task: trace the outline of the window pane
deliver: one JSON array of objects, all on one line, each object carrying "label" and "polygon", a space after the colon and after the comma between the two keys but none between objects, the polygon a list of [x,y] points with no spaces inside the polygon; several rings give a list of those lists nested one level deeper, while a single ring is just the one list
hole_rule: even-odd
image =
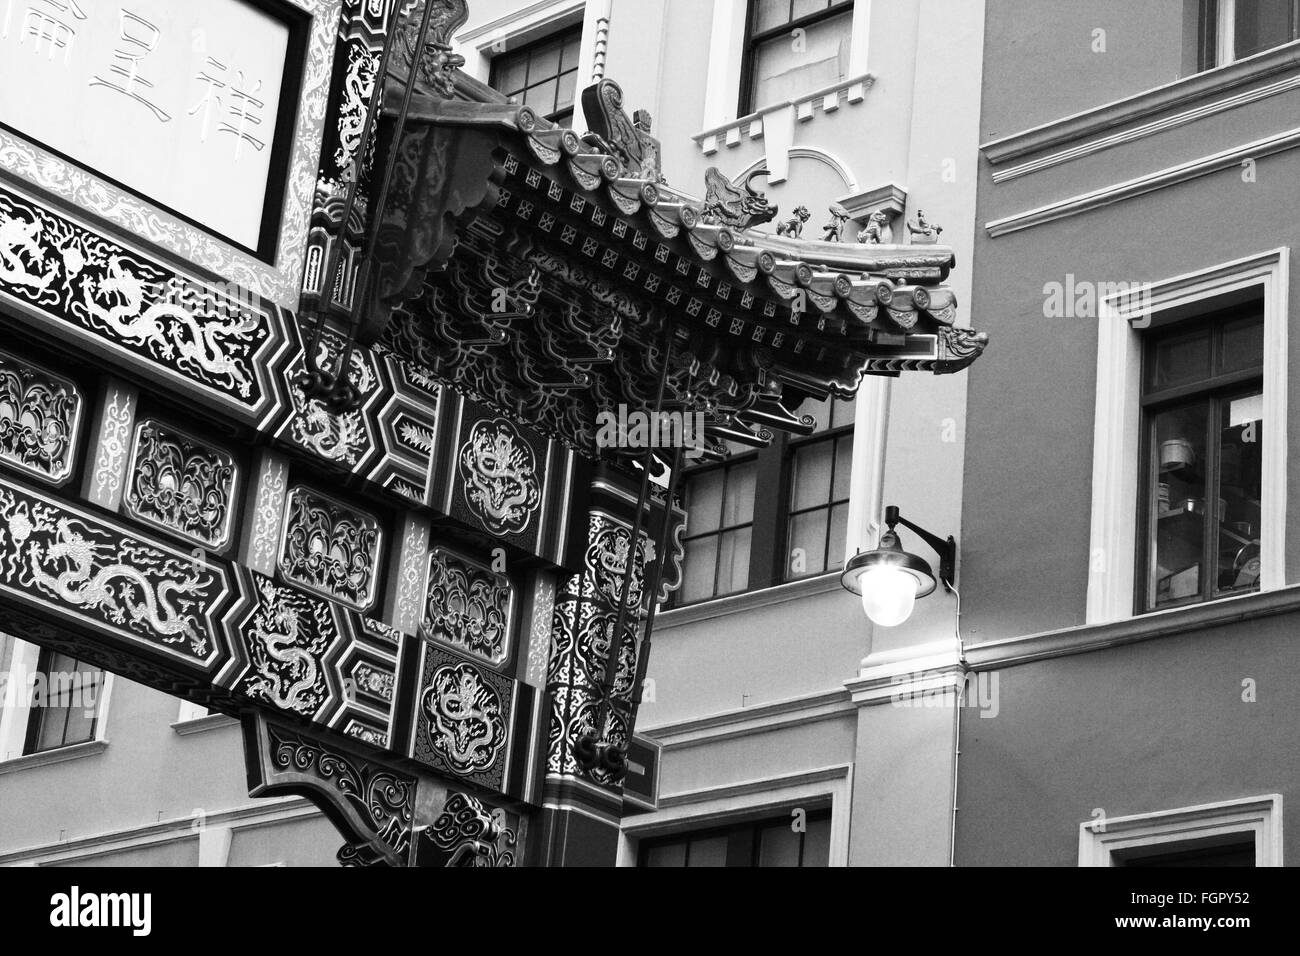
[{"label": "window pane", "polygon": [[1253,318],[1225,324],[1223,330],[1220,360],[1220,372],[1230,372],[1261,367],[1263,362],[1263,319]]},{"label": "window pane", "polygon": [[681,842],[651,847],[646,851],[644,866],[649,867],[673,867],[680,868],[685,867],[687,842]]},{"label": "window pane", "polygon": [[741,530],[722,534],[719,540],[720,559],[718,566],[718,584],[716,594],[721,595],[744,591],[748,585],[751,545],[751,530],[746,528]]},{"label": "window pane", "polygon": [[547,78],[554,78],[560,71],[560,64],[562,45],[558,42],[535,48],[531,55],[530,64],[529,82],[534,83]]},{"label": "window pane", "polygon": [[815,820],[808,820],[807,825],[807,831],[804,837],[802,861],[801,865],[806,868],[829,867],[830,831],[830,818],[823,817]]},{"label": "window pane", "polygon": [[714,596],[718,540],[715,536],[686,542],[683,563],[683,581],[679,601],[683,604],[709,599]]},{"label": "window pane", "polygon": [[527,57],[506,54],[498,57],[496,64],[496,79],[494,85],[499,92],[512,97],[521,92],[526,84],[527,62]]},{"label": "window pane", "polygon": [[761,33],[778,26],[789,21],[790,9],[790,0],[756,0],[757,5],[755,13],[754,32]]},{"label": "window pane", "polygon": [[827,9],[831,6],[832,0],[793,0],[793,15],[792,19],[798,19],[808,15],[822,11]]},{"label": "window pane", "polygon": [[724,503],[723,516],[724,527],[731,527],[752,522],[754,514],[756,474],[757,470],[756,463],[752,462],[730,468],[727,475],[726,499]]},{"label": "window pane", "polygon": [[727,860],[726,856],[728,840],[725,835],[698,840],[692,840],[690,844],[689,867],[725,867]]},{"label": "window pane", "polygon": [[68,704],[67,718],[63,742],[64,746],[88,742],[93,739],[96,715],[94,703],[97,696],[97,675],[95,671],[83,666],[73,679],[72,691]]},{"label": "window pane", "polygon": [[801,834],[794,832],[790,823],[782,823],[763,828],[760,832],[758,867],[799,867]]},{"label": "window pane", "polygon": [[555,107],[558,88],[558,83],[554,78],[536,86],[530,87],[524,94],[524,105],[531,107],[543,116],[547,116],[555,111]]},{"label": "window pane", "polygon": [[556,111],[570,110],[574,104],[576,92],[577,72],[570,72],[561,77],[559,81]]},{"label": "window pane", "polygon": [[102,680],[102,672],[65,654],[55,652],[49,655],[43,681],[36,686],[40,692],[33,700],[34,707],[30,719],[36,721],[32,752],[42,752],[93,740],[99,687]]},{"label": "window pane", "polygon": [[1263,395],[1256,392],[1222,402],[1219,474],[1219,497],[1225,503],[1219,545],[1218,590],[1222,592],[1258,589],[1260,570],[1260,508]]},{"label": "window pane", "polygon": [[1207,377],[1210,373],[1210,335],[1207,330],[1189,335],[1164,338],[1155,345],[1149,384],[1152,389],[1161,389],[1188,383]]},{"label": "window pane", "polygon": [[720,524],[724,478],[726,473],[723,469],[716,469],[691,477],[688,482],[686,501],[688,510],[687,534],[696,535],[718,530]]},{"label": "window pane", "polygon": [[800,577],[822,573],[826,570],[827,526],[829,514],[828,510],[817,510],[791,517],[789,531],[789,546],[790,552],[787,570],[787,579],[791,580]]},{"label": "window pane", "polygon": [[791,508],[796,511],[827,504],[831,501],[833,442],[823,441],[801,447],[795,452],[793,466]]},{"label": "window pane", "polygon": [[580,33],[576,33],[564,42],[560,69],[566,71],[577,69],[581,46],[581,38]]},{"label": "window pane", "polygon": [[851,32],[851,12],[832,17],[807,27],[801,49],[796,50],[789,36],[778,36],[754,49],[754,85],[751,109],[757,109],[773,103],[789,100],[844,79],[847,74]]},{"label": "window pane", "polygon": [[835,506],[831,510],[831,517],[829,537],[829,561],[828,570],[842,568],[844,564],[847,539],[847,523],[849,508],[848,503]]},{"label": "window pane", "polygon": [[853,438],[850,434],[836,441],[836,451],[835,472],[831,500],[838,501],[846,501],[850,496],[853,455]]},{"label": "window pane", "polygon": [[1240,59],[1292,40],[1292,0],[1238,0],[1235,6],[1235,58]]},{"label": "window pane", "polygon": [[1153,486],[1150,493],[1153,526],[1151,538],[1150,594],[1154,595],[1153,606],[1158,607],[1181,602],[1202,593],[1202,563],[1208,509],[1216,503],[1207,503],[1207,486],[1205,469],[1208,402],[1199,402],[1155,415],[1153,426]]}]

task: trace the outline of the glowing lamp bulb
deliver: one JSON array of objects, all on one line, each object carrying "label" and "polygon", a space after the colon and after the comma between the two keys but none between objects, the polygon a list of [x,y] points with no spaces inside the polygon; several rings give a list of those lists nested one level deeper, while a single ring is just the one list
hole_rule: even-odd
[{"label": "glowing lamp bulb", "polygon": [[865,570],[859,579],[863,609],[870,620],[881,627],[895,627],[907,621],[913,611],[919,583],[914,575],[897,567],[879,566]]}]

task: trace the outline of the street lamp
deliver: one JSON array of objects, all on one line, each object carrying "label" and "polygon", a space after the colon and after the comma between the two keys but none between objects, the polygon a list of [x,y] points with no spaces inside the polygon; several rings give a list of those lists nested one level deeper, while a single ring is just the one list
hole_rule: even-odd
[{"label": "street lamp", "polygon": [[[882,534],[876,550],[858,553],[848,561],[841,578],[842,586],[850,592],[860,595],[865,613],[877,626],[892,627],[904,623],[911,615],[916,599],[925,597],[932,593],[941,581],[946,590],[953,590],[957,549],[955,539],[949,535],[946,541],[901,517],[896,506],[886,508],[885,519],[888,530]],[[930,565],[920,557],[904,551],[895,528],[898,523],[910,529],[931,547],[940,558],[939,575],[935,575]]]}]

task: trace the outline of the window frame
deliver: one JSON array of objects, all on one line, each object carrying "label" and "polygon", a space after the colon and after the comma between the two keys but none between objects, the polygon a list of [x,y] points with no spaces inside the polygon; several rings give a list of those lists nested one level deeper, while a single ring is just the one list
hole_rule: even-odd
[{"label": "window frame", "polygon": [[657,810],[625,817],[619,836],[618,867],[636,867],[641,841],[707,827],[790,814],[793,809],[802,808],[811,812],[829,806],[831,812],[830,855],[829,865],[833,868],[848,866],[853,766],[848,762],[785,774],[769,775],[758,788],[751,782],[722,785],[691,791],[689,800],[663,805]]},{"label": "window frame", "polygon": [[[1237,0],[1200,0],[1198,26],[1198,72],[1225,66],[1247,57],[1237,56],[1235,39],[1236,9]],[[1300,38],[1300,0],[1291,0],[1290,38],[1249,55],[1254,56]]]},{"label": "window frame", "polygon": [[[749,525],[751,529],[749,570],[746,587],[738,590],[689,601],[682,601],[683,588],[672,592],[662,610],[671,611],[700,606],[715,601],[839,573],[848,555],[848,543],[852,536],[853,471],[859,458],[856,430],[858,399],[840,400],[831,395],[828,401],[844,403],[850,410],[848,422],[803,437],[777,431],[768,447],[734,454],[725,460],[687,467],[683,475],[687,524],[682,546],[694,540],[722,534],[745,526],[724,527],[721,522],[716,530],[692,536],[690,532],[689,482],[695,477],[753,461],[756,465],[754,488],[755,512]],[[845,556],[839,566],[793,576],[789,575],[789,548],[791,519],[795,515],[823,510],[828,513],[827,562],[833,546],[828,515],[841,504],[846,508]],[[839,443],[845,436],[854,439],[848,461],[849,498],[831,498],[824,504],[796,511],[791,500],[795,458],[797,450],[821,443],[829,443],[832,449],[831,492],[833,496]],[[777,501],[773,514],[760,520],[757,504],[761,501]],[[834,423],[834,407],[832,403],[828,421]],[[714,591],[717,586],[717,566],[715,562]],[[804,401],[816,401],[815,395]],[[723,505],[725,509],[725,483]]]},{"label": "window frame", "polygon": [[[770,104],[756,102],[754,83],[758,49],[764,44],[799,29],[806,29],[833,17],[848,13],[852,25],[852,15],[855,10],[856,0],[832,0],[826,9],[818,11],[785,21],[779,26],[760,32],[755,30],[759,6],[758,0],[747,0],[743,31],[737,116],[746,116],[762,110]],[[792,13],[795,0],[788,0]]]},{"label": "window frame", "polygon": [[[104,682],[105,672],[99,668],[95,668],[99,676],[95,683],[95,712],[91,720],[90,731],[86,739],[69,742],[67,738],[70,708],[58,708],[65,713],[60,743],[52,747],[37,748],[43,729],[43,720],[53,710],[45,704],[38,703],[29,706],[23,756],[33,756],[94,742],[97,738],[100,715],[99,694]],[[47,675],[47,686],[51,683],[48,677],[52,670],[55,656],[61,655],[70,659],[77,668],[86,662],[64,651],[59,651],[49,648],[42,648],[38,657],[37,672]]]},{"label": "window frame", "polygon": [[1270,794],[1189,807],[1081,822],[1079,826],[1078,867],[1116,867],[1137,856],[1157,855],[1242,842],[1241,836],[1253,835],[1257,867],[1279,867],[1283,865],[1283,799],[1281,794]]},{"label": "window frame", "polygon": [[559,67],[564,67],[563,48],[571,40],[577,40],[577,58],[572,70],[561,70],[551,78],[557,80],[572,72],[575,76],[574,101],[567,109],[538,114],[552,123],[571,126],[573,121],[582,91],[577,78],[581,70],[583,23],[579,21],[531,38],[510,49],[504,50],[490,58],[487,85],[504,96],[512,96],[496,85],[504,62],[520,57],[526,57],[525,86],[517,95],[522,106],[524,95],[530,87],[528,80],[532,54],[538,49],[558,42],[560,47]]},{"label": "window frame", "polygon": [[[1148,614],[1256,593],[1263,588],[1222,592],[1215,580],[1219,532],[1211,518],[1215,512],[1208,506],[1220,497],[1220,442],[1213,440],[1220,430],[1222,403],[1264,390],[1263,353],[1258,366],[1215,375],[1214,360],[1222,343],[1223,327],[1260,312],[1261,326],[1263,307],[1246,304],[1168,325],[1144,336],[1139,404],[1142,416],[1137,509],[1137,543],[1134,596],[1134,615]],[[1153,473],[1155,419],[1159,414],[1195,402],[1209,403],[1210,411],[1207,416],[1206,505],[1203,523],[1201,568],[1203,572],[1199,594],[1157,606],[1151,593],[1152,519],[1153,487],[1148,484]],[[1208,331],[1212,371],[1203,379],[1161,389],[1151,389],[1148,385],[1150,363],[1158,340]],[[1265,419],[1263,429],[1266,434],[1270,424]]]},{"label": "window frame", "polygon": [[[1137,560],[1137,503],[1141,436],[1140,386],[1142,332],[1153,325],[1164,325],[1264,297],[1264,331],[1263,418],[1269,425],[1262,438],[1260,593],[1284,588],[1287,490],[1289,247],[1280,247],[1101,297],[1097,353],[1086,624],[1093,625],[1134,618]],[[1238,594],[1216,601],[1240,599]]]},{"label": "window frame", "polygon": [[[840,462],[839,444],[843,438],[855,438],[856,415],[852,416],[847,425],[834,426],[834,404],[831,408],[831,424],[826,430],[806,436],[786,436],[785,458],[783,468],[786,483],[781,500],[783,512],[779,530],[783,537],[783,547],[777,551],[782,557],[775,584],[786,584],[841,571],[847,559],[847,532],[845,543],[846,552],[837,568],[832,565],[830,559],[833,547],[832,535],[832,518],[835,508],[842,506],[847,510],[852,500],[852,471],[854,462],[856,441],[852,442],[848,458],[849,478],[848,496],[842,499],[835,498],[835,484]],[[826,503],[797,510],[792,500],[794,490],[795,462],[799,450],[820,444],[827,444],[831,447],[830,497]],[[792,538],[791,526],[795,516],[825,511],[827,518],[827,533],[822,570],[795,575],[790,574],[790,546]],[[846,533],[848,521],[846,514]]]},{"label": "window frame", "polygon": [[[0,635],[12,642],[12,654],[9,666],[10,681],[17,680],[18,685],[4,688],[5,694],[14,693],[13,706],[0,707],[0,773],[48,764],[100,752],[107,744],[107,729],[114,678],[113,673],[101,669],[102,679],[96,694],[97,709],[94,733],[89,741],[32,753],[28,752],[28,744],[38,709],[31,706],[31,681],[42,661],[45,651],[42,647],[12,635]],[[0,703],[8,699],[0,695]]]},{"label": "window frame", "polygon": [[[761,851],[761,835],[765,830],[792,825],[794,818],[792,814],[781,815],[756,816],[698,829],[688,828],[660,834],[640,840],[637,847],[636,868],[647,868],[647,857],[651,851],[661,846],[686,842],[684,868],[690,867],[690,844],[696,841],[726,836],[728,841],[724,867],[729,868],[758,868]],[[830,864],[831,849],[829,836],[832,823],[832,811],[829,805],[806,810],[804,823],[825,821],[828,829],[827,868]],[[804,868],[803,860],[806,848],[807,826],[800,834],[798,868]],[[747,854],[748,862],[733,861],[733,856]]]},{"label": "window frame", "polygon": [[[745,593],[752,589],[755,564],[754,534],[759,524],[756,505],[759,498],[759,481],[763,472],[763,450],[756,449],[740,454],[734,454],[725,460],[687,467],[683,473],[683,490],[686,494],[685,507],[689,517],[689,489],[691,480],[716,472],[723,473],[722,493],[718,528],[692,535],[688,518],[682,538],[683,554],[683,568],[685,568],[685,552],[692,542],[708,538],[720,540],[724,534],[748,527],[751,531],[749,573],[745,587],[735,591],[718,593],[719,563],[721,556],[721,546],[716,549],[711,596],[684,603],[678,599],[685,587],[672,592],[665,609],[688,607]],[[755,463],[755,510],[748,522],[729,526],[725,524],[726,498],[729,471],[751,463]]]}]

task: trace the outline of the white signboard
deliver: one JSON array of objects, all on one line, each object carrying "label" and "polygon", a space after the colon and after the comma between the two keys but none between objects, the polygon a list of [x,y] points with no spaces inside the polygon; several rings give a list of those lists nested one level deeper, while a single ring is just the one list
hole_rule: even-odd
[{"label": "white signboard", "polygon": [[248,0],[0,0],[0,124],[254,252],[264,247],[263,226],[272,171],[279,108],[291,38],[290,26]]}]

